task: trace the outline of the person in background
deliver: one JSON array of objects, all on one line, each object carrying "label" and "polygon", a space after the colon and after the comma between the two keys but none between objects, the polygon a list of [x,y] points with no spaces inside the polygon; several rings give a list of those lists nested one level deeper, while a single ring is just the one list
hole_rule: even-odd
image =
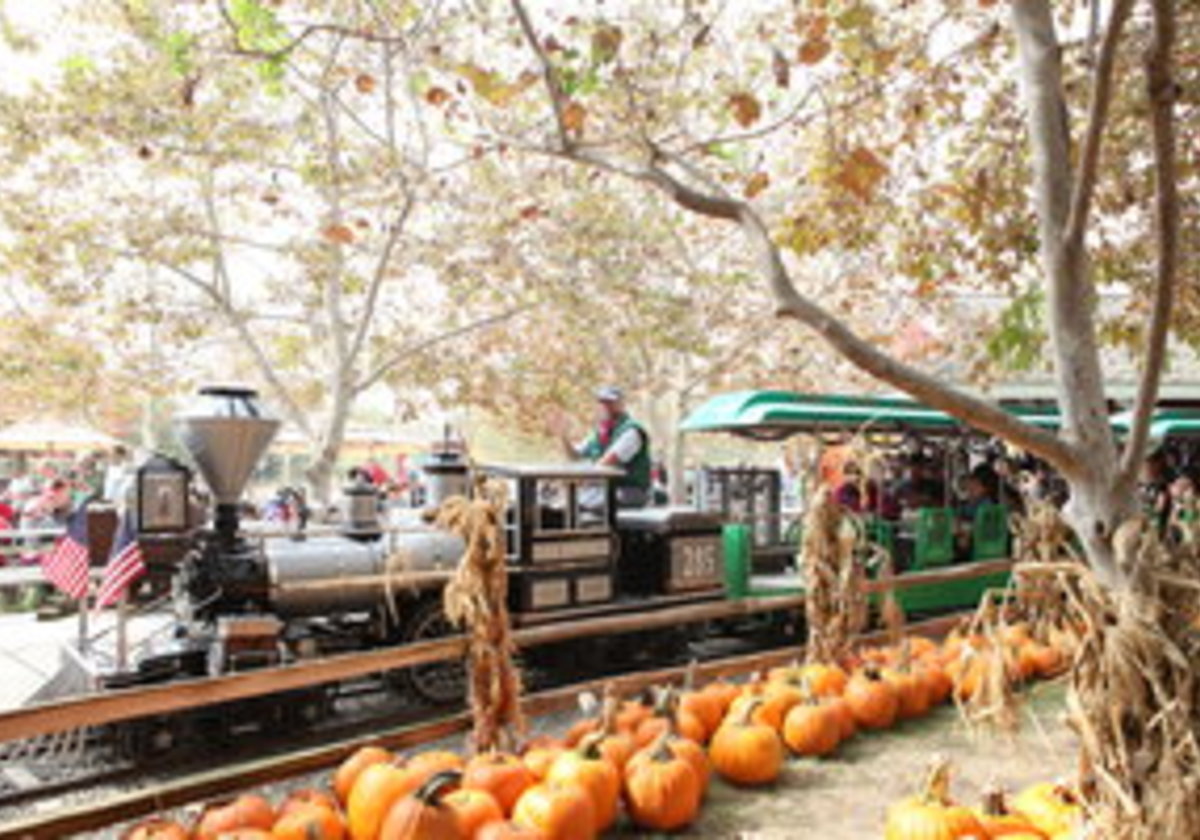
[{"label": "person in background", "polygon": [[17,512],[12,503],[12,497],[11,492],[12,480],[7,477],[0,477],[0,530],[9,530],[15,527],[17,516]]},{"label": "person in background", "polygon": [[376,488],[383,489],[391,480],[391,478],[376,456],[371,456],[365,465],[361,468],[370,481]]},{"label": "person in background", "polygon": [[596,391],[597,408],[595,429],[586,439],[574,444],[568,434],[564,416],[558,415],[554,420],[556,433],[567,456],[572,459],[588,459],[599,465],[623,468],[625,473],[617,482],[617,503],[620,508],[642,508],[650,501],[652,484],[651,471],[650,440],[643,427],[627,413],[624,403],[623,391],[613,386],[605,386]]},{"label": "person in background", "polygon": [[875,510],[878,494],[878,486],[872,479],[863,480],[862,473],[858,463],[854,461],[848,461],[841,468],[842,482],[836,489],[834,493],[834,500],[845,509],[855,513],[864,513]]},{"label": "person in background", "polygon": [[116,504],[124,503],[132,486],[134,477],[133,460],[130,451],[122,445],[114,446],[109,456],[107,465],[105,469],[101,493],[104,500]]}]

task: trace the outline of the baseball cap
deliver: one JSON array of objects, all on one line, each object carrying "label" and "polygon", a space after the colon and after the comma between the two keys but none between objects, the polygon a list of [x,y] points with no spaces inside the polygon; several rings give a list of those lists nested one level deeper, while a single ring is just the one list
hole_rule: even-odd
[{"label": "baseball cap", "polygon": [[595,396],[598,401],[605,402],[616,402],[623,400],[623,393],[621,389],[615,386],[609,385],[598,388],[595,392]]}]

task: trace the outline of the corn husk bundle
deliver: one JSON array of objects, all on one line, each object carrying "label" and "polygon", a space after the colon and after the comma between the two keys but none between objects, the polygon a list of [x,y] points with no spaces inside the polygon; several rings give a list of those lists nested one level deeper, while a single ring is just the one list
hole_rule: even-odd
[{"label": "corn husk bundle", "polygon": [[849,514],[834,500],[829,488],[820,488],[814,496],[804,519],[800,558],[806,589],[805,611],[808,634],[806,657],[809,662],[834,662],[849,650],[852,638],[865,628],[868,617],[868,605],[864,590],[865,574],[862,556],[862,530]]},{"label": "corn husk bundle", "polygon": [[515,663],[510,618],[507,605],[508,591],[504,525],[506,503],[503,485],[482,481],[475,486],[473,498],[451,497],[438,509],[435,520],[438,525],[461,536],[465,542],[465,550],[454,576],[443,592],[444,611],[453,624],[466,627],[468,633],[469,693],[474,722],[472,744],[477,752],[513,748],[525,728],[520,702],[522,687],[520,673]]}]

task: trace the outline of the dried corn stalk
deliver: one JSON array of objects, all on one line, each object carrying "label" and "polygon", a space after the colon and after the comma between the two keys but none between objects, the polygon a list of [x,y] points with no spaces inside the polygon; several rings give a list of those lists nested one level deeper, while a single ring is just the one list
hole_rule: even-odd
[{"label": "dried corn stalk", "polygon": [[860,547],[862,539],[860,528],[832,497],[828,487],[817,491],[804,518],[800,558],[806,589],[805,609],[808,632],[807,660],[811,662],[833,662],[847,650],[853,637],[865,628],[868,614],[866,596],[863,587],[865,576]]},{"label": "dried corn stalk", "polygon": [[1003,596],[997,601],[995,590],[986,592],[967,630],[967,638],[979,640],[980,644],[967,643],[962,650],[963,663],[958,673],[965,675],[975,670],[976,688],[966,700],[959,699],[957,690],[954,697],[962,719],[972,728],[986,727],[1000,732],[1011,733],[1019,729],[1021,700],[1016,688],[1018,665],[1015,652],[1007,643],[1009,625],[1006,619],[1006,600]]},{"label": "dried corn stalk", "polygon": [[1114,535],[1113,548],[1121,580],[1101,583],[1091,569],[1069,558],[1031,566],[1023,573],[1043,578],[1042,585],[1054,588],[1064,603],[1066,626],[1079,639],[1068,696],[1069,721],[1082,742],[1081,783],[1096,836],[1121,840],[1200,836],[1200,679],[1200,635],[1194,625],[1200,593],[1200,558],[1196,542],[1183,539],[1167,545],[1148,521],[1139,517],[1125,522]]},{"label": "dried corn stalk", "polygon": [[438,525],[461,536],[465,542],[465,551],[453,578],[443,592],[444,610],[451,623],[468,629],[469,696],[474,719],[473,746],[479,752],[512,748],[526,727],[520,707],[521,677],[513,658],[515,648],[511,634],[511,622],[507,606],[508,581],[506,561],[504,522],[506,503],[504,486],[484,480],[476,484],[472,498],[455,497],[445,500],[434,518]]}]

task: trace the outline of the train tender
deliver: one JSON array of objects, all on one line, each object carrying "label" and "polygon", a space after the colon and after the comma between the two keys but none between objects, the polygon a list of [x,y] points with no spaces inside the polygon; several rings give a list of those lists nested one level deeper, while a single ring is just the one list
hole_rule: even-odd
[{"label": "train tender", "polygon": [[[166,555],[170,629],[127,657],[97,659],[85,651],[68,659],[86,672],[86,683],[99,689],[134,686],[282,665],[340,652],[359,651],[444,635],[450,631],[441,609],[441,590],[463,553],[462,539],[431,524],[416,510],[399,527],[381,526],[375,490],[356,486],[347,491],[341,523],[334,533],[308,527],[286,535],[267,535],[240,520],[244,487],[279,427],[250,389],[210,386],[176,420],[177,433],[212,496],[208,509],[196,505],[190,468],[158,455],[139,468],[132,504],[144,548],[161,570]],[[724,597],[721,518],[681,508],[618,512],[614,499],[617,470],[585,464],[481,467],[492,479],[508,483],[507,541],[512,617],[517,625],[585,620],[597,616],[659,608]],[[622,667],[635,657],[679,658],[691,630],[549,645],[522,653],[531,673],[554,671],[557,679],[600,667]],[[388,680],[435,704],[461,701],[464,688],[460,663],[412,667]],[[470,479],[465,465],[449,456],[432,465],[430,506],[467,489]],[[338,686],[322,686],[321,690],[285,697],[287,715],[313,719],[326,715]]]}]

